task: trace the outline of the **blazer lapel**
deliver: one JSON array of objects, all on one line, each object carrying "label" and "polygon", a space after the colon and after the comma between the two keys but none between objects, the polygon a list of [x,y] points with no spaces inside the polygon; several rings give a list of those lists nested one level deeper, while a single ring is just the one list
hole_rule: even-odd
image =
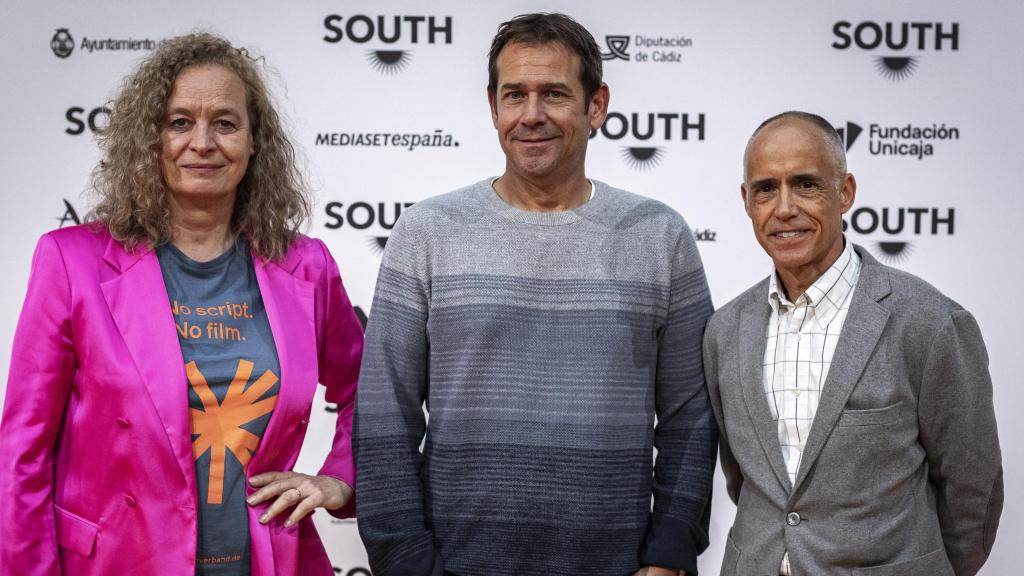
[{"label": "blazer lapel", "polygon": [[885,327],[890,312],[877,303],[891,292],[888,274],[871,256],[858,247],[855,248],[863,263],[859,280],[840,336],[829,372],[822,390],[814,420],[802,456],[794,491],[800,487],[820,453],[837,422]]},{"label": "blazer lapel", "polygon": [[121,274],[101,283],[101,288],[109,310],[140,375],[166,432],[170,450],[178,462],[187,485],[194,488],[194,473],[191,442],[186,376],[175,324],[156,253],[151,248],[139,246],[134,254],[126,253],[120,243],[111,238],[103,258]]},{"label": "blazer lapel", "polygon": [[255,475],[282,465],[277,458],[280,451],[291,445],[287,442],[274,442],[283,436],[279,432],[297,426],[305,418],[313,397],[318,379],[318,367],[315,361],[317,348],[314,315],[314,285],[292,275],[302,259],[296,250],[290,250],[280,262],[268,262],[253,254],[254,268],[276,348],[281,369],[278,399],[260,445],[249,464],[248,475]]},{"label": "blazer lapel", "polygon": [[750,297],[740,312],[738,341],[739,345],[740,379],[749,416],[772,470],[788,494],[791,487],[778,437],[778,422],[772,417],[764,390],[762,366],[767,338],[767,327],[770,316],[771,309],[767,301],[767,281],[760,284],[750,293]]}]

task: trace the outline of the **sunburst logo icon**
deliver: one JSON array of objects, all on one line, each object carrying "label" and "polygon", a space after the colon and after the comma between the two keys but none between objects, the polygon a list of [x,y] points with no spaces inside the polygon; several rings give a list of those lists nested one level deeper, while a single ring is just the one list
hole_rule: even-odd
[{"label": "sunburst logo icon", "polygon": [[241,426],[272,412],[277,403],[277,395],[262,398],[279,379],[272,371],[267,370],[254,382],[246,388],[254,367],[251,361],[240,359],[233,378],[223,400],[219,401],[194,360],[186,364],[186,376],[191,387],[202,403],[203,409],[190,408],[190,418],[193,441],[193,458],[198,461],[206,452],[210,454],[209,478],[207,500],[208,504],[221,504],[223,499],[225,468],[228,452],[232,454],[245,470],[260,441],[260,437]]},{"label": "sunburst logo icon", "polygon": [[875,252],[878,257],[885,262],[892,264],[903,264],[913,251],[913,247],[912,243],[905,241],[880,241],[875,243]]},{"label": "sunburst logo icon", "polygon": [[388,236],[370,236],[367,240],[367,245],[373,253],[379,256],[382,255],[386,247],[387,242],[389,238]]},{"label": "sunburst logo icon", "polygon": [[661,162],[664,157],[664,151],[658,147],[623,147],[620,153],[621,157],[627,165],[635,170],[642,171],[650,170],[657,166]]},{"label": "sunburst logo icon", "polygon": [[884,77],[893,81],[902,81],[910,77],[918,69],[918,58],[914,57],[877,57],[875,60],[875,69]]},{"label": "sunburst logo icon", "polygon": [[369,50],[367,53],[367,60],[373,69],[385,75],[393,75],[405,70],[409,66],[412,56],[410,50]]}]

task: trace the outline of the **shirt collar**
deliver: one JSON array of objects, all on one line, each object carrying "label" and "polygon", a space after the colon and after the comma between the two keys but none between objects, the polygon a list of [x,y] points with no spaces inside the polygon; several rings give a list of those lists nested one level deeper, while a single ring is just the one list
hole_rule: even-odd
[{"label": "shirt collar", "polygon": [[784,294],[777,272],[774,267],[769,279],[768,294],[769,303],[775,313],[779,313],[781,307],[790,310],[797,306],[804,305],[815,309],[815,315],[819,321],[825,321],[836,313],[854,287],[859,276],[860,268],[860,258],[854,251],[851,243],[844,238],[844,249],[839,257],[826,272],[819,277],[795,302],[790,302]]}]

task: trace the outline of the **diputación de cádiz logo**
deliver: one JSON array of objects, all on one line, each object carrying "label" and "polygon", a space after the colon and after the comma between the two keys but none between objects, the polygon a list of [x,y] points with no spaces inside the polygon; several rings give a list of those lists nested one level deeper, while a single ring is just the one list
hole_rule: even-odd
[{"label": "diputaci\u00f3n de c\u00e1diz logo", "polygon": [[601,54],[603,60],[607,61],[609,60],[620,59],[628,61],[631,59],[630,55],[627,51],[629,47],[630,40],[630,36],[626,35],[607,35],[605,38],[609,52]]},{"label": "diputaci\u00f3n de c\u00e1diz logo", "polygon": [[618,60],[643,64],[648,63],[672,63],[677,64],[683,61],[683,49],[689,49],[693,47],[693,39],[681,34],[637,34],[633,35],[623,34],[605,35],[605,41],[608,51],[601,54],[603,61],[614,61]]}]

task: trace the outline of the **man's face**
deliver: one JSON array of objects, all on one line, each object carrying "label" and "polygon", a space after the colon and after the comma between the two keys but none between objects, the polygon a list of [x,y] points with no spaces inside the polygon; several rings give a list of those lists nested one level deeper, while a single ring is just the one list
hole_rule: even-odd
[{"label": "man's face", "polygon": [[535,182],[541,182],[583,171],[587,143],[591,129],[600,127],[607,113],[608,91],[604,85],[590,98],[588,107],[580,77],[580,58],[561,44],[526,45],[513,43],[503,48],[496,61],[498,76],[495,94],[489,94],[493,123],[498,132],[500,144],[506,156],[506,171],[511,175]]},{"label": "man's face", "polygon": [[[853,204],[856,188],[854,176],[842,172],[842,167],[820,130],[806,121],[784,119],[763,129],[749,144],[745,160],[745,181],[741,188],[746,210],[751,219],[757,240],[772,259],[784,282],[789,278],[801,279],[801,285],[809,285],[830,267],[843,250],[841,217]],[[790,298],[796,298],[800,294],[789,294]]]}]

